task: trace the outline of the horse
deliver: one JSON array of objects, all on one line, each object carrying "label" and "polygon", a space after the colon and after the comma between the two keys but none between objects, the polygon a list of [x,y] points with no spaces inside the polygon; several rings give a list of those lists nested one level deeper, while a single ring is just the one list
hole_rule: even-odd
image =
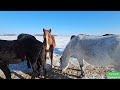
[{"label": "horse", "polygon": [[[37,40],[34,36],[29,34],[22,33],[17,36],[17,40],[24,39],[28,38],[33,40]],[[30,68],[31,68],[30,62],[28,60],[27,62],[27,67]]]},{"label": "horse", "polygon": [[40,62],[39,66],[40,64],[44,72],[44,77],[46,80],[46,72],[47,74],[46,69],[46,49],[45,44],[46,44],[43,40],[43,43],[40,55],[42,56],[40,57],[39,57],[38,61]]},{"label": "horse", "polygon": [[45,43],[45,47],[46,53],[49,52],[49,54],[51,61],[51,69],[53,66],[53,55],[54,49],[56,45],[55,39],[53,35],[51,35],[51,29],[47,30],[43,28],[43,38],[44,38],[43,42]]},{"label": "horse", "polygon": [[99,66],[114,65],[115,72],[116,71],[120,71],[120,53],[119,55],[120,51],[120,35],[113,35],[104,37],[102,36],[94,36],[90,35],[92,36],[80,35],[75,36],[71,41],[70,39],[70,41],[66,46],[63,52],[63,54],[60,59],[60,67],[62,72],[66,72],[64,71],[68,68],[69,64],[69,58],[72,57],[76,57],[78,59],[81,71],[81,73],[79,77],[83,77],[84,76],[83,65],[83,60],[84,60],[90,64],[95,66]]},{"label": "horse", "polygon": [[0,40],[0,69],[2,70],[6,77],[6,79],[11,79],[11,74],[10,70],[8,66],[10,64],[14,64],[22,62],[25,60],[29,60],[31,64],[33,72],[32,75],[32,79],[33,79],[37,76],[39,75],[38,67],[39,67],[37,64],[38,57],[40,56],[41,49],[43,44],[41,44],[43,43],[37,40],[34,40],[30,38],[24,38],[26,39],[14,40]]},{"label": "horse", "polygon": [[[44,78],[46,78],[46,57],[44,56],[46,56],[45,43],[43,40],[43,44],[40,46],[42,46],[40,54],[37,61],[38,69],[36,70],[40,70],[41,67],[43,68],[44,72]],[[29,34],[22,33],[18,35],[17,40],[24,39],[28,38],[33,40],[37,40],[34,36]],[[31,66],[29,61],[27,61],[27,64],[28,68],[31,68]],[[40,71],[40,72],[41,72],[42,71]]]}]

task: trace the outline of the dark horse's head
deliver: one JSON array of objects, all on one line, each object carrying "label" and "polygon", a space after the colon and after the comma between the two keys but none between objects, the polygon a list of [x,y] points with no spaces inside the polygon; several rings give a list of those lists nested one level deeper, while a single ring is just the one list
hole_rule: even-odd
[{"label": "dark horse's head", "polygon": [[77,36],[73,35],[72,35],[70,39],[71,40],[75,37]]}]

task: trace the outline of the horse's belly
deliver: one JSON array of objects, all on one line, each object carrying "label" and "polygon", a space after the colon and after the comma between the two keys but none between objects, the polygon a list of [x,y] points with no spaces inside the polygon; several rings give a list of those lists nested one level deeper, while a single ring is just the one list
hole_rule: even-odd
[{"label": "horse's belly", "polygon": [[8,53],[10,54],[0,54],[0,58],[3,62],[7,62],[8,64],[12,64],[19,63],[25,60],[27,58],[24,56],[20,57],[22,56],[17,56],[17,55],[13,53],[12,54]]},{"label": "horse's belly", "polygon": [[19,63],[23,61],[22,59],[15,59],[11,60],[8,60],[9,65],[10,64],[14,64]]},{"label": "horse's belly", "polygon": [[3,60],[7,60],[12,59],[16,57],[15,54],[9,54],[5,53],[1,54],[0,52],[0,58]]},{"label": "horse's belly", "polygon": [[112,65],[114,60],[111,58],[107,56],[102,56],[104,57],[91,57],[93,58],[89,57],[85,57],[84,60],[90,64],[96,66],[103,66]]}]

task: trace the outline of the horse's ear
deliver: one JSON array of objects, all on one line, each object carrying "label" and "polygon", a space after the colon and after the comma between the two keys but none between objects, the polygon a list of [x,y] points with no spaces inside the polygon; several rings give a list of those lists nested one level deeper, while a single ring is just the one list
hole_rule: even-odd
[{"label": "horse's ear", "polygon": [[49,33],[51,33],[51,29],[50,28]]},{"label": "horse's ear", "polygon": [[45,31],[44,27],[43,29],[43,33]]}]

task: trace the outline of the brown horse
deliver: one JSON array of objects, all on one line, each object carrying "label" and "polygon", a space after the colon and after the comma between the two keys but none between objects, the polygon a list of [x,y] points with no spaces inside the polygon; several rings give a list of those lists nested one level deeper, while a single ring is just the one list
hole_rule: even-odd
[{"label": "brown horse", "polygon": [[56,45],[55,39],[53,35],[51,35],[51,29],[47,30],[43,28],[43,34],[44,32],[43,36],[44,40],[43,43],[44,41],[45,45],[46,52],[49,52],[49,54],[51,61],[51,69],[53,65],[53,55],[54,49]]}]

